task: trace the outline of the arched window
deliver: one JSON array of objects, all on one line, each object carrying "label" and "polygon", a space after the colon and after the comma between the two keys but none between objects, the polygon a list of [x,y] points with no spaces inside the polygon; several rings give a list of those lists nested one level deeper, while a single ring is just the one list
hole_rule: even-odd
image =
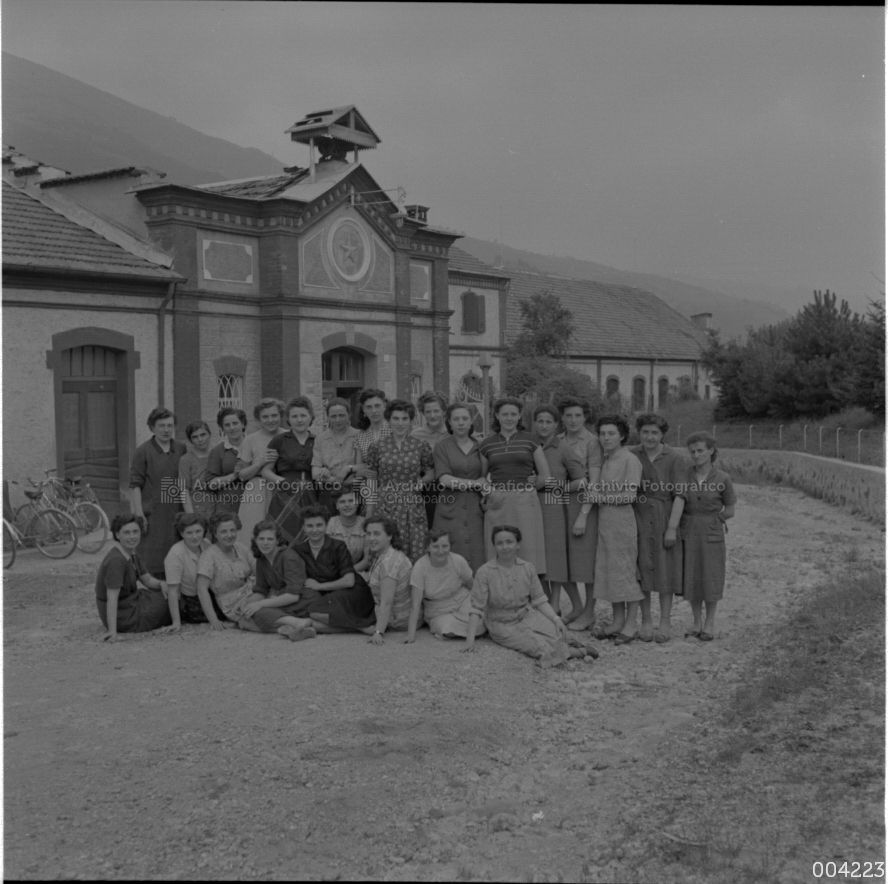
[{"label": "arched window", "polygon": [[462,325],[461,329],[463,333],[483,333],[486,329],[486,309],[484,296],[470,290],[461,294],[462,310]]},{"label": "arched window", "polygon": [[606,396],[609,398],[619,394],[619,377],[611,376],[606,379]]},{"label": "arched window", "polygon": [[243,409],[243,377],[235,374],[223,374],[218,377],[218,405],[219,409],[230,407],[238,409]]},{"label": "arched window", "polygon": [[641,376],[636,376],[633,381],[633,401],[632,403],[633,411],[643,411],[646,406],[646,385],[645,378]]},{"label": "arched window", "polygon": [[668,404],[669,390],[669,382],[667,376],[661,376],[658,380],[657,397],[658,395],[658,408],[664,408]]}]

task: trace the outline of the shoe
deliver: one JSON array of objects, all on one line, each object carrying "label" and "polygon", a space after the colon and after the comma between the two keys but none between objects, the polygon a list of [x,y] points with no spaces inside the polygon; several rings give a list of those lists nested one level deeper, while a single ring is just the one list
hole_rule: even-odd
[{"label": "shoe", "polygon": [[607,633],[603,627],[599,627],[595,626],[592,632],[593,637],[598,640],[610,640],[614,638],[618,633]]},{"label": "shoe", "polygon": [[695,638],[699,638],[701,634],[701,631],[689,631],[684,634],[685,638],[693,637]]},{"label": "shoe", "polygon": [[654,639],[656,643],[666,643],[670,640],[670,636],[658,632],[655,634]]},{"label": "shoe", "polygon": [[714,635],[706,632],[701,631],[698,636],[700,641],[711,641],[714,639]]},{"label": "shoe", "polygon": [[621,633],[616,637],[615,644],[617,646],[629,644],[635,640],[637,636],[634,634],[630,636]]},{"label": "shoe", "polygon": [[591,646],[585,646],[584,649],[587,656],[593,659],[599,659],[600,655],[597,649]]},{"label": "shoe", "polygon": [[652,626],[648,625],[642,625],[637,635],[638,639],[643,642],[648,642],[652,641],[653,637],[653,633]]},{"label": "shoe", "polygon": [[666,624],[665,627],[662,623],[657,629],[654,636],[654,640],[658,643],[665,643],[669,641],[671,637],[671,624]]},{"label": "shoe", "polygon": [[291,627],[285,627],[285,631],[281,633],[291,641],[296,642],[316,637],[317,634],[315,629],[311,627],[301,627],[293,626]]}]

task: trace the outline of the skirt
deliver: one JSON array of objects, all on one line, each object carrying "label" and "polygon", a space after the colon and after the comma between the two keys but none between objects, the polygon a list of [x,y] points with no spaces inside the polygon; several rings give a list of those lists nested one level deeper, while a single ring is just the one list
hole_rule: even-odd
[{"label": "skirt", "polygon": [[554,623],[534,608],[527,608],[522,619],[516,622],[505,623],[485,618],[490,637],[498,644],[536,659],[539,659],[555,651],[558,646],[564,644]]},{"label": "skirt", "polygon": [[726,525],[715,515],[683,515],[680,524],[680,532],[683,550],[683,588],[685,601],[694,602],[717,602],[723,598],[726,573],[726,545],[725,541]]},{"label": "skirt", "polygon": [[[191,596],[180,593],[178,601],[179,603],[180,619],[182,623],[195,624],[204,624],[209,622],[204,612],[198,596]],[[218,619],[224,622],[227,618],[219,606],[212,592],[209,592],[210,598],[215,613]]]},{"label": "skirt", "polygon": [[[158,628],[171,625],[172,621],[168,603],[159,590],[151,590],[138,586],[136,592],[118,600],[117,617],[117,633],[131,633],[148,632]],[[96,599],[98,612],[103,625],[108,629],[106,603]]]},{"label": "skirt", "polygon": [[569,580],[568,543],[568,510],[566,498],[556,496],[547,491],[538,492],[542,517],[546,565],[545,579],[549,581],[565,582]]},{"label": "skirt", "polygon": [[[437,614],[435,613],[436,607],[442,607],[433,603],[425,602],[425,616],[432,634],[442,639],[445,635],[455,635],[463,638],[467,636],[468,632],[469,617],[471,608],[471,597],[470,593],[465,593],[465,597],[460,604],[452,610]],[[476,637],[486,634],[487,629],[482,620],[476,630]]]},{"label": "skirt", "polygon": [[485,538],[485,529],[484,514],[480,508],[480,492],[467,490],[443,489],[436,506],[433,528],[448,530],[452,551],[466,559],[473,573],[488,560]]},{"label": "skirt", "polygon": [[583,535],[578,537],[573,535],[572,530],[583,504],[579,497],[579,492],[575,492],[569,497],[567,527],[568,579],[573,582],[583,582],[589,592],[594,580],[596,556],[598,541],[598,528],[599,508],[594,504],[586,519],[586,529]]},{"label": "skirt", "polygon": [[637,530],[634,512],[631,504],[622,506],[602,504],[599,508],[598,529],[598,543],[593,594],[594,598],[615,603],[639,601],[643,599],[637,567]]},{"label": "skirt", "polygon": [[495,550],[490,534],[495,526],[510,525],[520,530],[522,538],[518,553],[519,557],[532,563],[539,575],[546,574],[547,567],[542,511],[536,490],[495,490],[488,497],[487,509],[484,520],[484,530],[488,561],[496,556]]},{"label": "skirt", "polygon": [[370,589],[363,577],[356,573],[355,585],[351,588],[320,593],[308,606],[308,613],[324,614],[328,615],[328,625],[342,629],[359,630],[375,625],[376,621],[374,600]]},{"label": "skirt", "polygon": [[667,549],[663,543],[663,537],[667,528],[672,508],[673,501],[649,496],[644,504],[636,503],[634,507],[637,525],[638,547],[638,566],[641,582],[641,588],[644,593],[669,594],[682,594],[683,548],[681,532],[677,532],[676,541],[672,547]]}]

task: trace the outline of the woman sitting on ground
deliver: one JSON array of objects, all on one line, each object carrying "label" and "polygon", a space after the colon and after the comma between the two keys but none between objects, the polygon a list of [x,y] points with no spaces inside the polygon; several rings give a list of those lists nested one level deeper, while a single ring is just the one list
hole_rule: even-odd
[{"label": "woman sitting on ground", "polygon": [[370,566],[370,556],[363,516],[359,514],[360,507],[358,495],[350,488],[341,488],[335,498],[335,503],[338,514],[329,519],[326,528],[327,535],[346,544],[349,550],[356,571],[360,573],[368,570]]},{"label": "woman sitting on ground", "polygon": [[[465,638],[468,633],[468,625],[471,605],[472,571],[465,558],[451,551],[449,532],[441,529],[431,529],[427,554],[420,558],[413,567],[410,578],[412,603],[407,636],[404,643],[413,643],[421,612],[428,623],[432,635],[437,638]],[[477,635],[487,631],[481,623]]]},{"label": "woman sitting on ground", "polygon": [[[200,558],[204,551],[210,547],[210,541],[205,537],[207,521],[196,513],[183,512],[176,515],[175,529],[181,539],[172,547],[165,558],[164,563],[170,610],[172,617],[171,631],[179,632],[182,622],[190,624],[204,624],[210,622],[208,615],[204,610],[197,589],[197,571]],[[218,619],[226,619],[212,598],[211,605]]]},{"label": "woman sitting on ground", "polygon": [[111,534],[116,543],[100,564],[96,579],[95,590],[98,613],[107,632],[103,640],[118,641],[121,633],[147,632],[169,626],[172,621],[171,609],[172,603],[167,600],[165,583],[154,577],[148,572],[136,552],[146,527],[145,519],[140,515],[123,514],[115,517],[111,524]]},{"label": "woman sitting on ground", "polygon": [[370,635],[374,621],[373,598],[363,577],[356,573],[351,553],[345,543],[326,534],[328,512],[322,505],[312,505],[303,510],[303,530],[306,538],[292,547],[304,561],[306,575],[305,588],[306,598],[310,598],[305,609],[302,625],[311,626],[319,633],[338,633],[360,631]]},{"label": "woman sitting on ground", "polygon": [[[282,627],[300,627],[305,626],[298,618],[285,614],[278,617],[273,624],[255,621],[254,616],[268,601],[263,594],[255,591],[256,560],[250,550],[236,539],[242,526],[238,515],[230,513],[217,513],[210,519],[209,528],[213,543],[202,555],[198,565],[197,589],[212,629],[222,629],[223,625],[215,614],[209,615],[211,606],[208,595],[211,589],[224,615],[240,629],[253,632],[269,631],[268,626],[273,625],[276,632]],[[311,637],[313,633],[292,629],[281,632],[294,640]]]},{"label": "woman sitting on ground", "polygon": [[398,526],[394,520],[386,516],[371,516],[365,523],[372,560],[369,583],[375,605],[376,625],[371,631],[371,643],[383,645],[386,630],[401,631],[408,629],[411,607],[411,595],[409,584],[412,567],[410,560],[401,549],[401,543]]},{"label": "woman sitting on ground", "polygon": [[471,608],[465,652],[473,652],[475,638],[483,618],[490,635],[496,643],[535,658],[544,668],[561,664],[571,657],[598,656],[596,652],[584,649],[577,640],[570,636],[564,623],[551,607],[533,564],[517,557],[521,541],[521,531],[514,526],[500,525],[493,528],[492,541],[497,555],[481,567],[476,574],[471,596]]}]

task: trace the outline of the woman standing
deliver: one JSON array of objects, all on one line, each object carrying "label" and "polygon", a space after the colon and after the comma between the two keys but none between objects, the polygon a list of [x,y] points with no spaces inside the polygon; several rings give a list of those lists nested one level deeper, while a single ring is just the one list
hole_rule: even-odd
[{"label": "woman standing", "polygon": [[139,555],[148,572],[160,581],[164,578],[163,561],[168,551],[178,539],[173,524],[176,515],[182,508],[179,495],[176,491],[181,457],[187,453],[186,445],[175,440],[176,416],[166,408],[156,408],[148,415],[147,424],[153,435],[151,439],[136,448],[131,464],[130,481],[133,513],[145,518],[147,528],[142,533]]},{"label": "woman standing", "polygon": [[100,564],[97,574],[95,587],[97,611],[107,632],[103,639],[117,642],[120,633],[152,631],[170,625],[172,621],[172,602],[166,598],[166,585],[151,575],[143,564],[137,551],[145,526],[144,517],[131,514],[115,516],[111,524],[111,533],[115,544]]},{"label": "woman standing", "polygon": [[253,528],[257,522],[265,519],[270,495],[266,491],[260,473],[267,465],[273,465],[277,458],[277,452],[267,448],[270,442],[280,431],[280,424],[283,417],[284,402],[273,398],[262,398],[254,409],[254,416],[261,424],[260,430],[245,437],[239,452],[237,467],[239,479],[245,483],[243,500],[239,513],[242,528],[239,540],[244,547],[251,542]]},{"label": "woman standing", "polygon": [[357,442],[361,432],[350,424],[350,405],[345,399],[334,397],[326,403],[327,427],[315,437],[311,465],[312,479],[323,486],[318,496],[319,502],[330,511],[334,510],[337,494],[342,489],[356,487],[355,480],[365,468],[359,468],[357,462],[358,453]]},{"label": "woman standing", "polygon": [[[685,502],[677,493],[686,479],[689,464],[680,452],[662,443],[669,427],[665,419],[657,414],[642,414],[635,421],[641,444],[630,449],[642,463],[642,481],[639,496],[634,504],[638,536],[638,565],[644,597],[641,602],[642,623],[639,632],[639,640],[649,641],[653,638],[659,643],[666,643],[671,637],[671,614],[673,594],[682,594],[682,543],[677,538],[677,531]],[[659,596],[660,619],[657,629],[653,631],[651,603],[652,593]]]},{"label": "woman standing", "polygon": [[534,566],[538,575],[544,575],[547,569],[542,516],[537,490],[543,488],[549,476],[548,464],[540,446],[521,424],[522,402],[515,398],[501,398],[494,403],[493,433],[481,442],[478,450],[488,463],[488,477],[493,488],[486,500],[485,535],[488,539],[487,560],[496,556],[491,536],[496,525],[509,524],[518,528],[525,541],[524,555]]},{"label": "woman standing", "polygon": [[359,516],[359,501],[356,493],[352,489],[341,488],[335,502],[338,514],[330,519],[326,526],[326,534],[331,537],[344,543],[348,549],[357,572],[362,572],[368,570],[370,563],[370,557],[363,517]]},{"label": "woman standing", "polygon": [[209,452],[206,475],[207,486],[211,493],[213,506],[212,513],[223,512],[238,513],[243,493],[243,484],[239,477],[237,468],[238,452],[243,442],[247,421],[246,413],[242,410],[224,406],[217,414],[217,423],[223,435],[223,441]]},{"label": "woman standing", "polygon": [[313,407],[308,397],[296,396],[288,402],[285,410],[289,431],[275,436],[268,444],[268,449],[277,455],[275,462],[264,466],[261,475],[271,496],[267,515],[280,530],[284,544],[289,545],[299,536],[302,524],[301,512],[304,507],[317,502],[317,498],[311,486],[311,467],[313,456],[314,437],[309,430],[314,417]]},{"label": "woman standing", "polygon": [[[440,528],[430,531],[427,555],[421,557],[413,567],[410,578],[411,592],[411,610],[405,643],[413,643],[421,616],[427,621],[432,635],[437,638],[463,638],[467,636],[471,602],[470,595],[473,583],[472,571],[467,562],[462,556],[452,552],[448,533]],[[482,624],[479,629],[486,632]]]},{"label": "woman standing", "polygon": [[596,638],[615,638],[617,645],[629,644],[636,636],[636,620],[639,603],[643,597],[637,573],[637,528],[632,505],[635,501],[642,474],[642,467],[636,456],[624,447],[629,435],[629,426],[621,415],[612,414],[599,417],[597,424],[598,437],[604,452],[599,491],[591,496],[592,501],[599,505],[598,542],[593,592],[595,597],[612,603],[613,619],[610,628],[596,631]]},{"label": "woman standing", "polygon": [[[690,632],[685,635],[696,637],[703,641],[714,639],[717,604],[723,596],[726,568],[726,521],[735,515],[736,498],[730,477],[713,465],[717,455],[715,438],[705,432],[695,432],[688,436],[686,442],[693,466],[687,471],[685,484],[679,493],[685,502],[680,524],[683,547],[683,583],[684,597],[691,605],[694,621]],[[706,608],[705,624],[701,619],[704,603]]]},{"label": "woman standing", "polygon": [[[384,412],[392,431],[370,447],[365,463],[376,473],[376,482],[380,513],[390,516],[397,524],[405,551],[412,564],[425,553],[427,528],[421,493],[422,486],[432,481],[434,474],[434,461],[432,451],[426,442],[410,437],[409,433],[415,410],[412,404],[404,400],[392,400]],[[369,503],[368,517],[374,514],[374,503]]]},{"label": "woman standing", "polygon": [[[426,391],[418,399],[418,409],[424,420],[424,424],[411,431],[411,436],[426,442],[434,453],[437,444],[449,436],[448,430],[445,424],[445,411],[447,407],[447,397],[442,393],[435,391]],[[423,492],[423,499],[427,520],[427,525],[430,529],[434,522],[438,487],[437,483],[432,483]]]},{"label": "woman standing", "polygon": [[537,659],[544,668],[561,664],[571,657],[598,656],[581,648],[576,640],[572,640],[575,647],[568,646],[569,635],[563,622],[549,604],[533,564],[516,556],[523,536],[515,526],[499,525],[492,530],[492,540],[496,550],[495,557],[480,568],[476,574],[471,596],[471,612],[464,651],[473,653],[475,636],[483,619],[492,639],[498,644]]},{"label": "woman standing", "polygon": [[391,433],[385,418],[385,412],[387,401],[385,393],[381,390],[368,388],[362,391],[359,398],[359,406],[361,413],[359,421],[359,436],[356,443],[358,449],[365,459],[371,446]]},{"label": "woman standing", "polygon": [[375,644],[383,644],[386,630],[402,631],[407,629],[410,621],[411,601],[409,582],[412,569],[411,562],[401,550],[398,526],[394,520],[384,516],[371,517],[364,523],[368,534],[368,541],[373,561],[369,576],[369,586],[374,599],[376,622],[369,641]]},{"label": "woman standing", "polygon": [[534,410],[535,439],[540,443],[548,465],[549,476],[543,489],[538,492],[542,512],[547,569],[543,586],[553,610],[560,615],[561,588],[567,591],[575,618],[580,615],[581,605],[577,583],[578,577],[571,571],[568,550],[569,538],[574,525],[569,520],[568,504],[571,494],[579,492],[586,476],[582,463],[571,447],[557,436],[560,414],[554,405],[541,405]]},{"label": "woman standing", "polygon": [[471,412],[466,404],[454,403],[447,408],[445,423],[451,433],[436,446],[433,452],[436,476],[443,492],[435,510],[434,530],[447,532],[453,552],[465,558],[474,573],[486,560],[486,550],[484,534],[484,515],[481,508],[481,496],[489,492],[490,486],[486,478],[487,463],[480,453],[479,443],[473,436],[474,425]]},{"label": "woman standing", "polygon": [[[587,629],[595,623],[595,599],[593,591],[598,529],[598,508],[589,501],[589,493],[599,484],[603,453],[597,436],[588,430],[586,423],[591,419],[591,408],[587,400],[578,398],[565,398],[558,405],[565,431],[562,438],[579,458],[586,472],[586,485],[581,491],[570,494],[568,506],[568,523],[571,527],[568,539],[568,567],[573,580],[584,583],[585,600],[581,610],[578,603],[565,621],[569,629],[579,631]],[[573,606],[574,600],[569,583],[565,588]]]},{"label": "woman standing", "polygon": [[182,502],[185,513],[196,513],[208,519],[214,509],[214,501],[206,486],[206,475],[209,458],[209,446],[211,438],[211,430],[205,421],[195,421],[186,426],[185,435],[192,446],[192,450],[183,455],[179,463],[178,485],[182,493]]}]

